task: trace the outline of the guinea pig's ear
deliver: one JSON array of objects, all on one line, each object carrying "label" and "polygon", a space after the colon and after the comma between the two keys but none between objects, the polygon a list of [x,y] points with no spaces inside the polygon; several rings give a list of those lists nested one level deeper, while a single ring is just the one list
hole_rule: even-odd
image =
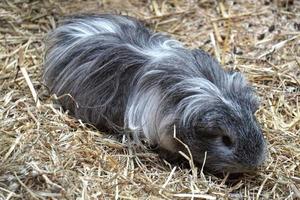
[{"label": "guinea pig's ear", "polygon": [[193,128],[195,133],[196,134],[202,137],[211,138],[215,138],[220,136],[222,131],[220,128],[216,127],[204,127],[200,125],[201,126],[196,126]]},{"label": "guinea pig's ear", "polygon": [[250,110],[254,113],[258,110],[259,106],[260,105],[259,100],[254,89],[242,74],[239,72],[233,71],[231,70],[227,72],[228,76],[227,78],[228,84],[228,88],[230,92],[230,93],[235,94],[240,101],[240,103],[247,107]]},{"label": "guinea pig's ear", "polygon": [[256,96],[255,90],[252,88],[251,87],[253,94],[253,96],[251,100],[250,101],[250,106],[252,113],[254,113],[259,109],[260,105],[260,100],[258,96]]},{"label": "guinea pig's ear", "polygon": [[193,125],[195,131],[200,132],[207,131],[212,132],[210,131],[218,130],[219,126],[219,125],[216,119],[218,119],[220,117],[219,112],[218,110],[209,110],[211,111],[208,114],[200,116],[202,117],[197,118],[197,120]]}]

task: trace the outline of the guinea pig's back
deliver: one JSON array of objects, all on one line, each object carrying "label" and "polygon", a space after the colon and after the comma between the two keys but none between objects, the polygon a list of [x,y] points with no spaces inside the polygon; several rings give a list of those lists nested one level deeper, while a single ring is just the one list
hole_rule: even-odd
[{"label": "guinea pig's back", "polygon": [[[84,64],[86,64],[94,60],[99,56],[112,47],[120,46],[126,42],[125,37],[127,37],[126,30],[131,29],[134,33],[138,27],[138,23],[134,21],[130,20],[125,17],[108,15],[102,15],[98,16],[77,16],[66,18],[61,25],[51,32],[46,39],[46,44],[47,48],[44,67],[45,69],[43,78],[51,90],[54,85],[53,81],[57,82],[57,81],[62,79],[61,76],[70,71],[74,72]],[[85,66],[80,70],[88,70]]]},{"label": "guinea pig's back", "polygon": [[149,65],[149,62],[158,62],[169,56],[174,48],[181,47],[179,42],[171,39],[163,34],[153,33],[139,22],[132,18],[126,16],[112,15],[89,15],[87,16],[76,16],[65,19],[62,24],[50,33],[46,40],[47,51],[45,57],[43,79],[50,91],[60,97],[59,101],[65,110],[68,110],[76,117],[90,123],[103,130],[107,127],[113,127],[113,125],[123,126],[124,122],[124,115],[129,97],[133,93],[136,83],[138,75],[148,70],[149,67],[155,67],[155,65]]},{"label": "guinea pig's back", "polygon": [[137,39],[130,34],[136,34],[137,30],[143,31],[143,37],[139,37],[140,41],[151,37],[147,29],[141,29],[141,25],[137,22],[123,16],[103,15],[98,16],[79,16],[67,18],[61,25],[49,34],[46,40],[47,50],[45,58],[44,67],[43,79],[50,91],[60,97],[59,102],[64,109],[68,110],[76,117],[93,124],[102,129],[108,127],[107,122],[110,121],[121,126],[123,122],[123,115],[127,98],[130,88],[130,81],[136,72],[147,60],[145,56],[134,51],[129,48],[129,44],[137,43]]}]

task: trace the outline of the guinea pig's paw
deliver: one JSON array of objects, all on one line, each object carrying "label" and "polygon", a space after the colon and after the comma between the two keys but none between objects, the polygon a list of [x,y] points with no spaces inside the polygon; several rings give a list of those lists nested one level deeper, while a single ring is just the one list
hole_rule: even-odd
[{"label": "guinea pig's paw", "polygon": [[159,148],[157,151],[159,155],[160,159],[164,160],[169,164],[172,166],[178,166],[184,168],[188,168],[189,166],[189,165],[186,159],[178,153],[170,152],[170,151],[165,149]]}]

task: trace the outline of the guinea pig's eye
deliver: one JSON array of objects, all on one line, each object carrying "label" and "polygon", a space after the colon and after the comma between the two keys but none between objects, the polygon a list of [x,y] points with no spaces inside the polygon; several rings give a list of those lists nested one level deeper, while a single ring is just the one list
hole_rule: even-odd
[{"label": "guinea pig's eye", "polygon": [[232,147],[233,143],[229,136],[223,135],[222,137],[222,141],[224,145],[228,147]]}]

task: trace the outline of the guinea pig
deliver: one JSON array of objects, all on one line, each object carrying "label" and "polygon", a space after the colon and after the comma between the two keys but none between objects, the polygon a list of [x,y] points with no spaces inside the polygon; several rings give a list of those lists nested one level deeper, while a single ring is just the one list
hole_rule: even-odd
[{"label": "guinea pig", "polygon": [[[194,161],[200,165],[205,162],[205,167],[214,172],[225,172],[238,173],[255,169],[265,161],[266,145],[260,126],[254,114],[258,108],[259,102],[254,90],[247,82],[241,73],[223,70],[215,59],[205,52],[198,49],[188,49],[180,42],[162,33],[154,33],[133,17],[119,15],[103,14],[101,15],[84,15],[67,17],[58,27],[49,34],[46,40],[47,47],[44,64],[43,79],[51,93],[61,97],[59,101],[63,108],[71,113],[75,117],[93,125],[102,131],[112,133],[129,131],[131,136],[137,141],[146,141],[151,145],[156,145],[167,160],[171,159],[181,151],[186,152],[184,146],[188,147]],[[174,137],[174,127],[176,127],[176,137]]]}]

